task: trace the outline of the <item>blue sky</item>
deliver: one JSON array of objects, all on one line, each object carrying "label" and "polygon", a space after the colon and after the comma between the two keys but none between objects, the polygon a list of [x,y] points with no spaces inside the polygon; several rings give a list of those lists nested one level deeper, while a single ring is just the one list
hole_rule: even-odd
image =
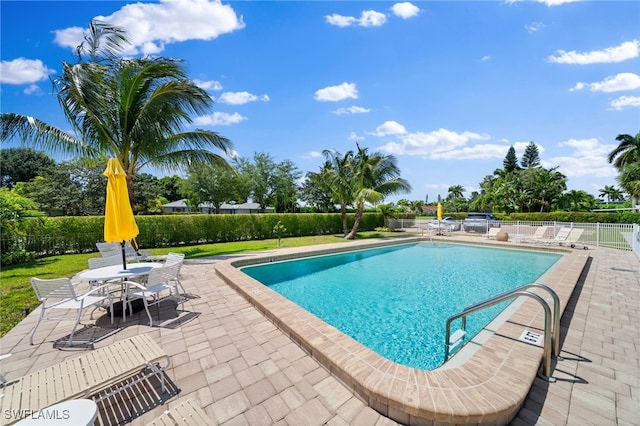
[{"label": "blue sky", "polygon": [[[606,162],[606,156],[617,144],[615,138],[620,132],[635,135],[640,129],[640,1],[424,1],[402,2],[370,1],[228,1],[183,0],[131,3],[116,1],[0,1],[1,27],[0,110],[30,115],[68,131],[49,80],[61,71],[61,61],[73,61],[72,53],[89,21],[95,18],[126,28],[133,43],[128,54],[161,55],[185,60],[190,77],[209,92],[216,102],[210,116],[195,118],[195,126],[213,130],[231,139],[238,155],[251,158],[256,151],[270,153],[276,161],[291,160],[304,172],[320,170],[323,149],[356,150],[356,142],[374,151],[396,155],[403,176],[413,187],[412,192],[389,198],[436,201],[438,195],[446,196],[448,186],[463,185],[468,198],[485,176],[500,168],[509,146],[514,146],[519,157],[530,140],[538,145],[543,167],[556,167],[569,178],[568,189],[582,189],[596,196],[604,185],[616,185],[616,170]],[[18,141],[2,141],[2,148],[20,145]]]}]

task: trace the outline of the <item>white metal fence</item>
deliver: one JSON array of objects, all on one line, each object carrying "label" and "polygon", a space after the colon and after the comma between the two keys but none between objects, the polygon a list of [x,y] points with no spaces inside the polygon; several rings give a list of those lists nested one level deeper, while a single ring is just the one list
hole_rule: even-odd
[{"label": "white metal fence", "polygon": [[[538,227],[547,226],[546,238],[553,238],[561,227],[579,228],[584,230],[578,243],[588,246],[603,247],[632,251],[640,258],[640,226],[636,224],[587,223],[573,223],[549,221],[500,221],[501,229],[511,235],[525,239],[533,235]],[[429,230],[428,223],[430,219],[415,218],[417,219],[387,219],[387,227],[397,230],[416,231],[424,231]],[[460,226],[462,230],[453,232],[465,233],[464,226]]]}]

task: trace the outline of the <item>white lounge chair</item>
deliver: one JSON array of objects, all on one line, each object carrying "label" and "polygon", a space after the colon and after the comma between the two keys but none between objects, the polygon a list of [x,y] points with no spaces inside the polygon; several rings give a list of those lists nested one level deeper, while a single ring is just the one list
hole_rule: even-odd
[{"label": "white lounge chair", "polygon": [[[576,244],[577,243],[578,243],[585,229],[575,228],[570,231],[570,232],[566,238],[558,243],[561,245],[568,244],[571,248],[575,248]],[[583,244],[583,249],[587,250],[589,248]]]},{"label": "white lounge chair", "polygon": [[[2,424],[11,424],[34,412],[64,401],[95,396],[95,401],[98,402],[129,388],[155,374],[161,382],[163,393],[166,389],[164,370],[170,366],[171,360],[148,334],[143,334],[118,341],[108,346],[87,352],[78,357],[68,359],[58,364],[28,374],[5,384],[2,389],[3,396],[0,400],[0,410],[3,414]],[[7,418],[7,413],[11,414],[12,418]]]},{"label": "white lounge chair", "polygon": [[215,423],[192,399],[186,399],[173,406],[172,408],[167,410],[161,415],[148,424],[147,426],[208,426]]},{"label": "white lounge chair", "polygon": [[523,237],[523,242],[528,242],[535,243],[546,242],[550,240],[550,239],[545,236],[547,232],[548,228],[547,226],[539,226],[532,235]]},{"label": "white lounge chair", "polygon": [[[69,278],[45,279],[31,278],[31,284],[36,294],[36,296],[41,303],[39,317],[29,337],[31,346],[33,343],[33,337],[42,319],[63,321],[64,320],[75,320],[67,345],[71,346],[74,333],[79,323],[83,311],[86,307],[109,304],[111,315],[111,321],[112,325],[114,321],[113,312],[113,297],[107,290],[108,284],[98,286],[83,294],[78,294],[74,285]],[[77,310],[76,318],[55,318],[45,316],[46,311],[52,309],[56,309]]]}]

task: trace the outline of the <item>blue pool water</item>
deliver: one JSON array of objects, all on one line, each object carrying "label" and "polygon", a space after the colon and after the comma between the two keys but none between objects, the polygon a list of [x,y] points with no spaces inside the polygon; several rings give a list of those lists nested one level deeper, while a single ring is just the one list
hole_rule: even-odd
[{"label": "blue pool water", "polygon": [[[431,370],[441,365],[444,359],[445,326],[447,318],[468,306],[505,291],[533,282],[561,257],[555,253],[489,248],[465,245],[416,243],[244,267],[242,271],[254,278],[386,358],[409,367]],[[467,337],[472,338],[509,304],[505,303],[467,317]],[[452,333],[460,325],[453,322]]]}]

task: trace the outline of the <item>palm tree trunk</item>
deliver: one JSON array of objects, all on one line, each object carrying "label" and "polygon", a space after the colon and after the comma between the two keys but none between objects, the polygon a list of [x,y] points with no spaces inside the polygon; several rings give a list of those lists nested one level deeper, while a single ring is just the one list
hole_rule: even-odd
[{"label": "palm tree trunk", "polygon": [[343,236],[345,236],[346,237],[349,231],[348,228],[346,213],[346,206],[345,204],[341,204],[341,214],[343,229]]},{"label": "palm tree trunk", "polygon": [[363,202],[359,203],[356,211],[354,224],[351,230],[345,237],[345,239],[351,240],[355,239],[357,233],[358,227],[363,215],[363,211],[364,207]]}]

